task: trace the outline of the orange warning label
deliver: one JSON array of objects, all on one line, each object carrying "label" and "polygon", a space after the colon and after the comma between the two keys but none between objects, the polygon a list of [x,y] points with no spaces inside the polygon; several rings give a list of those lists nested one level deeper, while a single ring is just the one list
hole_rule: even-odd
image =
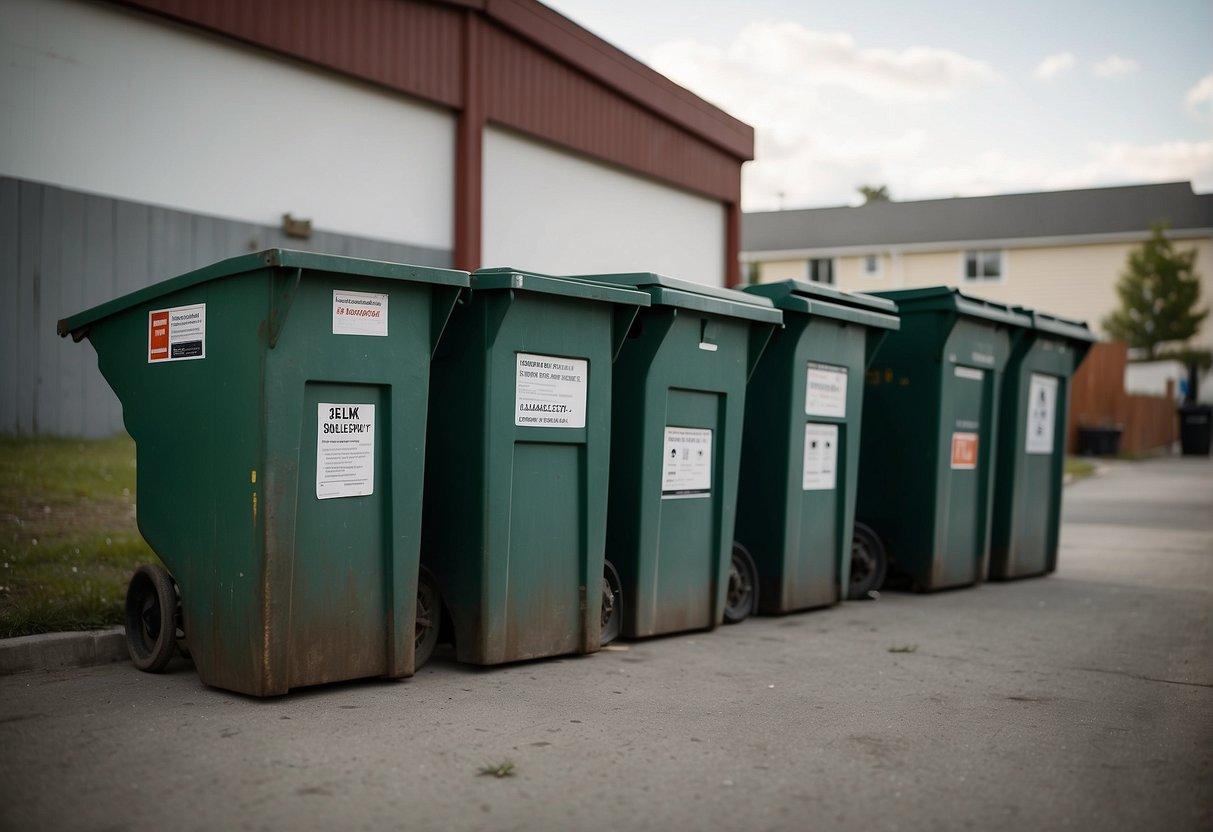
[{"label": "orange warning label", "polygon": [[978,446],[978,434],[971,432],[954,432],[952,436],[951,453],[951,468],[966,470],[975,468],[977,464]]},{"label": "orange warning label", "polygon": [[150,313],[149,318],[149,362],[168,359],[169,355],[169,310],[161,310]]},{"label": "orange warning label", "polygon": [[148,319],[148,362],[175,361],[205,358],[206,305],[203,303],[150,311]]}]

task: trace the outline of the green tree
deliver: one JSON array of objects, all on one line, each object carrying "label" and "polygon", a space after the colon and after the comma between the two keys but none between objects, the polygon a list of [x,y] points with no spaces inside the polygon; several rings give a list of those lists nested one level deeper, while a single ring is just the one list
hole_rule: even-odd
[{"label": "green tree", "polygon": [[1200,276],[1194,270],[1197,250],[1177,251],[1165,234],[1167,224],[1157,223],[1151,226],[1151,236],[1128,256],[1126,271],[1120,276],[1116,288],[1121,307],[1103,319],[1103,326],[1110,336],[1144,352],[1147,361],[1158,357],[1161,345],[1171,342],[1185,342],[1196,335],[1209,310],[1198,308],[1200,297]]},{"label": "green tree", "polygon": [[887,185],[861,185],[856,189],[864,198],[864,204],[876,202],[887,202],[891,201],[889,190]]}]

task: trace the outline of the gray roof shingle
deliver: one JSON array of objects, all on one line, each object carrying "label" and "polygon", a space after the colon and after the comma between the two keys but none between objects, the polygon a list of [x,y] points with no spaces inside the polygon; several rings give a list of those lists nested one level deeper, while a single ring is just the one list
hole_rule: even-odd
[{"label": "gray roof shingle", "polygon": [[955,241],[1050,237],[1144,231],[1153,221],[1166,220],[1173,229],[1213,228],[1213,194],[1195,194],[1189,181],[1171,183],[902,202],[874,203],[862,206],[747,213],[742,216],[742,249],[746,252],[895,245]]}]

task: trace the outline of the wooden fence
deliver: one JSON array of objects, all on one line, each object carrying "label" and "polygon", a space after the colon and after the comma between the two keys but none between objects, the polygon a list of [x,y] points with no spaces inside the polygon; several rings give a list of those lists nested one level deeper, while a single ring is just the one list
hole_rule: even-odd
[{"label": "wooden fence", "polygon": [[1075,451],[1078,426],[1121,425],[1123,429],[1120,451],[1130,455],[1141,455],[1169,446],[1178,439],[1178,424],[1173,386],[1169,383],[1166,397],[1130,394],[1124,391],[1124,377],[1128,358],[1126,343],[1095,343],[1072,381],[1068,437],[1068,447],[1071,452]]}]

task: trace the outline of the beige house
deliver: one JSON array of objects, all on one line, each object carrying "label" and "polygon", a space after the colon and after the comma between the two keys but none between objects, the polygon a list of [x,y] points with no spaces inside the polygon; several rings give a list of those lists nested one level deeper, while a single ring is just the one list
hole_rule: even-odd
[{"label": "beige house", "polygon": [[[1213,194],[1195,194],[1189,182],[907,202],[872,203],[864,206],[748,213],[743,216],[742,267],[759,283],[791,278],[826,283],[847,291],[867,292],[944,284],[955,285],[974,295],[1090,322],[1094,329],[1119,304],[1114,287],[1130,251],[1148,236],[1149,224],[1162,219],[1170,224],[1169,236],[1182,248],[1197,248],[1196,270],[1202,275],[1202,304],[1213,304]],[[1195,343],[1213,347],[1213,323],[1207,322]]]}]

